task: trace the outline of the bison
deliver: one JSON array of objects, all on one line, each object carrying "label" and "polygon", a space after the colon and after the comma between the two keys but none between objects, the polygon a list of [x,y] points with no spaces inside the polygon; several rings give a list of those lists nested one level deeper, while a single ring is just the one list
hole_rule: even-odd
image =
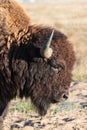
[{"label": "bison", "polygon": [[0,54],[0,123],[4,122],[3,121],[3,118],[6,116],[8,105],[11,100],[12,99],[17,96],[21,98],[25,97],[26,98],[30,98],[32,102],[36,107],[40,115],[45,115],[51,103],[58,103],[58,102],[66,100],[68,97],[70,84],[72,79],[72,72],[73,66],[75,62],[75,54],[72,46],[68,39],[65,35],[54,28],[38,25],[32,25],[31,21],[29,17],[18,3],[14,0],[0,0]]}]

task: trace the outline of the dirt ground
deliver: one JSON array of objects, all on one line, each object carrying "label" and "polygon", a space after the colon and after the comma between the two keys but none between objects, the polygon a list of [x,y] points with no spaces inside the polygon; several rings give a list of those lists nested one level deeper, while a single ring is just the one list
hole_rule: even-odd
[{"label": "dirt ground", "polygon": [[[5,120],[4,124],[7,130],[7,126],[9,130],[87,130],[87,83],[72,83],[71,85],[69,98],[66,102],[54,105],[52,105],[48,112],[48,113],[45,117],[41,117],[36,113],[35,112],[26,114],[14,113],[9,112]],[[9,129],[9,124],[12,127],[10,128]]]}]

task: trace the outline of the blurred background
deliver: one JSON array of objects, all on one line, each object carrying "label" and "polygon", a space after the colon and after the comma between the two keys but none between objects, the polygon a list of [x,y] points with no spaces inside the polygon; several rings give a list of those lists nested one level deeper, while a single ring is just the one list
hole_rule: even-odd
[{"label": "blurred background", "polygon": [[77,81],[77,82],[81,81],[82,82],[86,82],[87,80],[87,0],[51,0],[43,0],[45,1],[39,0],[18,0],[24,7],[26,11],[27,11],[29,16],[34,24],[42,24],[52,26],[59,30],[60,31],[66,34],[73,45],[75,50],[77,59],[76,63],[74,67],[73,74],[73,81]]},{"label": "blurred background", "polygon": [[[35,3],[39,2],[43,3],[44,2],[48,3],[46,2],[53,2],[54,4],[54,2],[58,3],[59,2],[63,3],[67,2],[67,4],[73,2],[75,2],[76,4],[76,0],[43,0],[45,1],[39,0],[17,0],[20,2],[37,2]],[[87,0],[78,0],[77,2],[82,2],[82,3],[87,1]]]}]

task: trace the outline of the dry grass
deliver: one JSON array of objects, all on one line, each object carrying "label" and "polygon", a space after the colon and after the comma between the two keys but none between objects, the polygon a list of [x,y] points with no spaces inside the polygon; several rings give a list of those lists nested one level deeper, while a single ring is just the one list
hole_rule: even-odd
[{"label": "dry grass", "polygon": [[73,80],[76,81],[87,81],[87,4],[71,4],[73,5],[67,4],[48,4],[50,5],[42,4],[26,4],[25,7],[31,18],[33,22],[33,23],[38,24],[43,24],[53,26],[64,33],[69,37],[69,39],[72,43],[74,47],[76,54],[77,60],[74,68],[73,75]]}]

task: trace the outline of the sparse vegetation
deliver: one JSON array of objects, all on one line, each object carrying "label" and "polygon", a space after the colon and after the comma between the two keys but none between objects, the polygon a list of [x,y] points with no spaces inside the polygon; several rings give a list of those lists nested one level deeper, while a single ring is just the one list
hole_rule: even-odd
[{"label": "sparse vegetation", "polygon": [[32,104],[30,100],[24,100],[26,99],[22,100],[13,100],[11,104],[12,104],[10,110],[12,112],[18,113],[16,112],[27,114],[31,112],[36,110],[35,106]]},{"label": "sparse vegetation", "polygon": [[[25,101],[27,100],[23,101],[20,101],[16,100],[18,101],[13,101],[10,109],[11,112],[19,113],[28,114],[32,112],[36,111],[36,110],[35,106],[30,102],[32,101]],[[65,101],[67,102],[63,102],[56,104],[56,107],[51,109],[50,108],[50,112],[52,112],[54,114],[62,112],[70,112],[76,109],[83,109],[81,105],[78,103],[78,104],[73,102]]]},{"label": "sparse vegetation", "polygon": [[69,112],[67,113],[74,111],[72,110],[82,109],[82,106],[79,104],[77,104],[73,102],[65,101],[67,102],[63,102],[56,105],[58,106],[54,109],[50,111],[53,111],[53,115],[54,114],[61,112],[67,112],[65,113]]}]

